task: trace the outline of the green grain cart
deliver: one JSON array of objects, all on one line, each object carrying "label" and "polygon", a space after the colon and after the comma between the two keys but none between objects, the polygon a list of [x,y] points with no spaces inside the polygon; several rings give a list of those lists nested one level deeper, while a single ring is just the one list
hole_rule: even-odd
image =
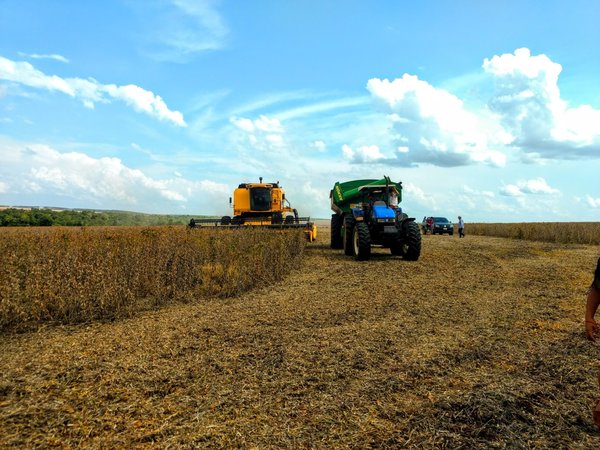
[{"label": "green grain cart", "polygon": [[331,219],[331,248],[338,249],[344,249],[346,255],[353,256],[358,260],[369,260],[371,253],[371,246],[388,247],[393,255],[401,256],[406,260],[417,261],[420,255],[421,247],[421,235],[419,227],[414,218],[409,218],[400,207],[402,188],[401,182],[392,182],[389,177],[385,176],[378,180],[371,179],[355,180],[340,183],[336,182],[330,193],[331,207],[334,212]]}]

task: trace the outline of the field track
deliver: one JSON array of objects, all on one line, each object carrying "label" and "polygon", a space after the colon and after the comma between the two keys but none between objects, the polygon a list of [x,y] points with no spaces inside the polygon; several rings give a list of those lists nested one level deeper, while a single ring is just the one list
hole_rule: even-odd
[{"label": "field track", "polygon": [[600,394],[597,382],[599,347],[585,341],[582,324],[586,291],[600,250],[593,246],[551,244],[475,236],[424,236],[421,260],[409,263],[378,249],[370,262],[357,262],[329,248],[328,229],[321,228],[318,242],[308,246],[301,268],[276,285],[225,300],[214,299],[191,305],[177,305],[122,321],[40,329],[36,332],[0,335],[0,448],[66,447],[99,448],[539,448],[600,448],[600,434],[591,421],[591,411]]}]

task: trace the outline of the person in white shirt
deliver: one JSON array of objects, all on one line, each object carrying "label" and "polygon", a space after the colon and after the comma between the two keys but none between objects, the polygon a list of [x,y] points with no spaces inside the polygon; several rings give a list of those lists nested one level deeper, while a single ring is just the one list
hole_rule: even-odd
[{"label": "person in white shirt", "polygon": [[458,216],[458,225],[459,237],[461,238],[465,236],[464,231],[464,221],[461,216]]},{"label": "person in white shirt", "polygon": [[389,194],[389,205],[393,208],[397,208],[398,206],[398,197],[397,193],[394,189],[390,189]]}]

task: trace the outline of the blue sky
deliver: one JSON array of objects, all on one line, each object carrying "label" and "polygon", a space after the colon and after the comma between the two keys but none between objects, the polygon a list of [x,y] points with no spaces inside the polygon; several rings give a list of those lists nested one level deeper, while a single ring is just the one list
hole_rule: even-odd
[{"label": "blue sky", "polygon": [[318,1],[82,0],[0,0],[0,204],[131,210],[156,213],[224,215],[230,213],[228,200],[237,183],[263,179],[281,182],[291,203],[303,215],[329,218],[329,192],[335,181],[389,176],[404,183],[402,207],[410,216],[444,215],[454,220],[460,214],[469,222],[564,221],[598,221],[600,215],[600,1]]}]

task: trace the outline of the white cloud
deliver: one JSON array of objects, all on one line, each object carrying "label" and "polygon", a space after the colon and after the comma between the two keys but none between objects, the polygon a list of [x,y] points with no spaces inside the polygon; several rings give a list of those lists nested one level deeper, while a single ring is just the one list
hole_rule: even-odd
[{"label": "white cloud", "polygon": [[436,88],[412,75],[405,74],[400,78],[393,80],[373,78],[368,81],[367,88],[375,100],[380,110],[387,114],[396,134],[394,139],[399,150],[388,163],[408,166],[423,163],[449,167],[480,163],[496,166],[505,166],[506,156],[499,150],[505,138],[499,127],[494,124],[493,117],[484,111],[470,112],[459,98],[444,90]]},{"label": "white cloud", "polygon": [[146,29],[143,34],[148,41],[148,49],[154,58],[159,60],[183,62],[200,53],[224,48],[229,34],[229,30],[217,9],[220,0],[169,0],[165,1],[148,1],[143,3],[143,7],[138,5],[137,9],[145,24]]},{"label": "white cloud", "polygon": [[252,119],[241,117],[232,117],[228,120],[242,133],[237,134],[237,138],[241,143],[241,147],[245,143],[250,145],[254,149],[263,152],[276,152],[281,154],[285,147],[284,128],[281,123],[277,118],[271,118],[265,115],[261,115],[256,119]]},{"label": "white cloud", "polygon": [[0,182],[0,194],[3,194],[8,192],[8,186],[5,182],[1,181]]},{"label": "white cloud", "polygon": [[587,195],[586,198],[587,204],[591,207],[597,209],[595,208],[600,208],[600,198],[594,198],[589,195]]},{"label": "white cloud", "polygon": [[538,177],[538,178],[527,180],[521,180],[514,184],[510,184],[505,186],[500,189],[500,193],[505,196],[520,197],[527,194],[542,195],[551,195],[558,194],[560,191],[549,186],[544,178]]},{"label": "white cloud", "polygon": [[124,86],[104,85],[101,89],[113,97],[122,100],[137,111],[146,113],[159,119],[168,121],[179,126],[186,126],[183,116],[179,111],[171,111],[167,106],[160,96],[154,94],[138,86],[129,84]]},{"label": "white cloud", "polygon": [[325,152],[327,148],[326,144],[325,142],[321,140],[317,140],[312,143],[311,146],[313,148],[320,152]]},{"label": "white cloud", "polygon": [[[175,205],[188,208],[194,208],[198,213],[213,214],[224,212],[214,206],[230,194],[228,186],[208,180],[194,181],[184,179],[180,176],[167,179],[158,179],[148,176],[141,170],[128,167],[118,158],[110,157],[94,158],[79,152],[69,152],[63,153],[49,146],[37,144],[29,145],[12,143],[9,154],[0,153],[1,166],[0,177],[10,181],[10,193],[25,196],[33,194],[75,199],[81,204],[93,204],[103,208],[162,212],[174,209]],[[5,183],[6,190],[8,194],[8,184]]]},{"label": "white cloud", "polygon": [[436,210],[438,206],[437,202],[432,195],[427,193],[421,188],[415,184],[410,182],[406,182],[402,184],[403,192],[403,200],[404,202],[405,193],[407,198],[410,198],[411,202],[415,202],[423,206],[429,210]]},{"label": "white cloud", "polygon": [[564,159],[579,157],[600,157],[600,111],[586,104],[571,109],[560,95],[558,80],[563,66],[552,61],[544,54],[533,56],[528,48],[520,48],[512,54],[505,54],[484,60],[483,69],[495,79],[495,93],[489,104],[490,108],[500,115],[502,125],[514,136],[513,144],[526,153],[533,153],[542,157]]},{"label": "white cloud", "polygon": [[356,163],[371,163],[384,160],[385,156],[381,152],[377,145],[367,145],[359,147],[354,151],[349,145],[345,144],[342,147],[342,152],[343,156],[351,162]]},{"label": "white cloud", "polygon": [[28,54],[20,52],[18,52],[19,55],[26,58],[37,59],[48,59],[57,61],[65,63],[69,63],[69,60],[65,57],[59,54],[39,54],[35,53],[33,54]]},{"label": "white cloud", "polygon": [[28,62],[16,62],[0,56],[0,80],[4,80],[35,88],[61,92],[72,97],[80,99],[86,108],[93,108],[95,103],[105,103],[110,102],[110,98],[118,99],[133,107],[136,111],[145,113],[157,119],[167,121],[178,126],[185,127],[186,125],[182,114],[178,111],[171,111],[161,97],[136,85],[117,86],[113,84],[104,85],[93,79],[69,78],[64,79],[55,75],[49,76],[38,70]]}]

